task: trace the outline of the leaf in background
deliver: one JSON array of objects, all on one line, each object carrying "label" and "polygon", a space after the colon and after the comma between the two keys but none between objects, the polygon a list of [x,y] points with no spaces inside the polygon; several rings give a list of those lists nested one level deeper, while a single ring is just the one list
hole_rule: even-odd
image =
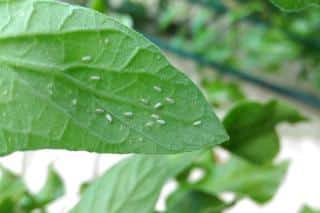
[{"label": "leaf in background", "polygon": [[306,205],[304,206],[303,206],[299,212],[300,213],[320,213],[320,210],[316,209],[313,208],[307,205]]},{"label": "leaf in background", "polygon": [[230,136],[230,140],[222,145],[225,148],[235,154],[257,164],[263,164],[267,162],[271,162],[278,153],[280,148],[279,139],[275,129],[276,125],[283,122],[295,123],[306,119],[294,109],[284,103],[273,101],[263,104],[251,101],[247,101],[238,104],[232,109],[229,112],[225,117],[223,122],[227,131]]},{"label": "leaf in background", "polygon": [[24,208],[29,210],[38,208],[42,208],[46,206],[48,204],[54,201],[64,195],[65,191],[63,180],[55,170],[51,164],[48,169],[48,172],[47,179],[44,185],[39,192],[34,195],[30,195],[28,200],[28,198],[27,197],[23,203]]},{"label": "leaf in background", "polygon": [[115,212],[120,213],[136,212],[143,213],[149,213],[154,211],[155,204],[158,198],[160,191],[167,180],[173,177],[190,165],[195,157],[200,153],[197,152],[195,153],[190,153],[177,155],[163,156],[159,155],[155,156],[143,155],[137,155],[124,160],[117,164],[109,170],[101,177],[91,184],[84,193],[80,201],[73,210],[70,211],[73,213],[86,213],[91,212],[98,213],[102,213],[106,212],[111,213]]},{"label": "leaf in background", "polygon": [[195,184],[192,188],[216,195],[223,192],[233,192],[242,197],[249,197],[258,203],[264,203],[268,201],[273,197],[281,183],[286,173],[288,166],[288,162],[283,162],[277,165],[260,165],[258,166],[250,163],[240,158],[234,156],[227,162],[223,164],[216,164],[212,166],[212,169],[209,173],[207,170],[207,176],[201,181]]},{"label": "leaf in background", "polygon": [[203,86],[207,94],[207,98],[209,102],[210,103],[215,106],[222,106],[233,103],[234,102],[242,100],[246,97],[245,96],[241,89],[237,84],[230,82],[226,82],[218,80],[216,80],[212,82],[203,82],[202,86]]},{"label": "leaf in background", "polygon": [[1,166],[0,169],[0,212],[14,212],[18,211],[18,206],[16,205],[20,199],[24,196],[27,191],[26,187],[21,178],[17,176],[7,169]]},{"label": "leaf in background", "polygon": [[319,6],[320,4],[320,0],[272,0],[270,1],[278,7],[285,11],[295,11],[299,10],[304,9],[311,6]]},{"label": "leaf in background", "polygon": [[166,202],[167,206],[166,213],[219,213],[224,209],[230,207],[226,203],[217,197],[205,192],[194,190],[190,190],[181,188],[170,194]]},{"label": "leaf in background", "polygon": [[14,0],[0,2],[0,150],[0,155],[5,155],[18,150],[34,150],[47,148],[119,153],[173,153],[197,150],[218,144],[228,139],[225,131],[198,88],[183,74],[179,72],[170,64],[156,47],[139,34],[102,14],[88,9],[48,0],[35,0],[25,1]]}]

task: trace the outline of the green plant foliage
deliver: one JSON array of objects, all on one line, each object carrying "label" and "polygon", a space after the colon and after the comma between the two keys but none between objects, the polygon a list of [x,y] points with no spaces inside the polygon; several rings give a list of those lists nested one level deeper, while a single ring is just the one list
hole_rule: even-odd
[{"label": "green plant foliage", "polygon": [[5,155],[18,150],[34,150],[47,148],[56,149],[81,150],[100,152],[126,153],[130,152],[143,153],[173,153],[197,150],[219,144],[227,139],[226,133],[198,88],[184,75],[171,66],[158,49],[139,34],[102,14],[88,9],[50,0],[35,0],[25,1],[14,0],[0,2],[0,148],[0,155]]},{"label": "green plant foliage", "polygon": [[48,170],[47,181],[39,192],[35,194],[30,193],[21,177],[17,176],[7,169],[1,167],[0,174],[0,212],[21,213],[27,213],[32,212],[32,210],[38,209],[44,210],[47,205],[64,195],[64,185],[61,178],[51,165]]},{"label": "green plant foliage", "polygon": [[299,212],[300,213],[320,213],[320,210],[313,208],[307,205],[303,206]]},{"label": "green plant foliage", "polygon": [[223,122],[226,129],[230,136],[230,140],[222,145],[225,148],[235,154],[248,160],[253,163],[262,164],[272,161],[274,157],[278,154],[280,148],[279,139],[275,129],[276,125],[282,122],[296,123],[305,119],[299,112],[287,105],[281,102],[273,101],[264,104],[251,101],[245,101],[234,106],[225,117]]},{"label": "green plant foliage", "polygon": [[137,155],[126,159],[117,164],[98,179],[87,188],[80,201],[73,210],[70,211],[73,213],[85,213],[89,212],[102,213],[106,212],[111,213],[117,212],[118,213],[136,212],[143,213],[148,213],[153,212],[155,204],[158,198],[160,191],[167,180],[173,177],[190,165],[195,157],[198,156],[198,153],[189,153],[185,154],[165,156],[159,155],[155,156],[145,155]]},{"label": "green plant foliage", "polygon": [[276,192],[286,173],[288,166],[288,162],[283,162],[277,165],[255,165],[233,155],[232,158],[225,163],[222,164],[216,163],[211,167],[211,170],[206,171],[206,177],[201,180],[192,186],[192,188],[216,195],[223,192],[234,192],[239,197],[249,197],[258,203],[264,203],[270,200]]},{"label": "green plant foliage", "polygon": [[223,201],[217,197],[211,194],[205,192],[194,190],[183,189],[179,189],[170,195],[166,201],[167,207],[166,213],[218,213],[229,206]]},{"label": "green plant foliage", "polygon": [[244,94],[238,85],[232,82],[226,82],[219,80],[214,80],[216,81],[208,82],[206,81],[202,83],[202,85],[206,92],[207,96],[207,100],[214,106],[221,107],[245,99],[245,95]]},{"label": "green plant foliage", "polygon": [[0,212],[10,212],[14,213],[22,210],[21,209],[18,205],[16,205],[24,196],[27,190],[25,185],[21,179],[21,178],[14,174],[12,172],[5,168],[1,166],[0,169]]},{"label": "green plant foliage", "polygon": [[25,199],[23,203],[24,208],[30,210],[38,208],[43,208],[43,207],[59,198],[65,194],[65,190],[63,181],[62,179],[52,166],[49,166],[48,171],[47,179],[44,185],[39,192],[34,195],[30,196],[29,199]]},{"label": "green plant foliage", "polygon": [[320,4],[320,0],[271,0],[272,3],[283,10],[288,11],[295,11],[299,10],[304,9],[311,6],[319,6]]}]

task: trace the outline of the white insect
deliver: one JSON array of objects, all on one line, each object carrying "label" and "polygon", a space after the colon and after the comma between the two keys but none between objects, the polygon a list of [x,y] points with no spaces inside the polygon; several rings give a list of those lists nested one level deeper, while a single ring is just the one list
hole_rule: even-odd
[{"label": "white insect", "polygon": [[111,114],[107,113],[106,116],[105,116],[109,123],[112,123],[113,119]]},{"label": "white insect", "polygon": [[152,121],[150,121],[145,124],[146,127],[150,127],[153,126],[154,122]]},{"label": "white insect", "polygon": [[160,119],[156,121],[158,124],[165,125],[166,124],[165,120],[162,120]]},{"label": "white insect", "polygon": [[90,80],[101,80],[101,77],[99,76],[92,75],[94,76],[90,76]]},{"label": "white insect", "polygon": [[162,107],[163,106],[161,102],[157,102],[154,106],[155,109],[158,109]]},{"label": "white insect", "polygon": [[201,125],[202,121],[200,120],[193,122],[193,126],[197,126]]},{"label": "white insect", "polygon": [[152,114],[151,117],[155,119],[160,119],[160,116],[156,114]]},{"label": "white insect", "polygon": [[133,112],[124,112],[124,114],[123,112],[124,116],[128,117],[132,117],[133,116]]},{"label": "white insect", "polygon": [[104,113],[104,109],[100,108],[96,108],[95,112],[96,110],[96,113]]},{"label": "white insect", "polygon": [[162,92],[162,88],[158,86],[154,86],[153,89],[158,92]]},{"label": "white insect", "polygon": [[80,59],[84,62],[88,62],[92,60],[92,57],[88,55],[86,56],[84,56]]},{"label": "white insect", "polygon": [[166,97],[165,99],[168,103],[173,104],[175,103],[174,99],[173,99],[170,97]]},{"label": "white insect", "polygon": [[147,99],[143,98],[140,99],[140,100],[142,103],[147,105],[148,103],[149,105],[149,101]]},{"label": "white insect", "polygon": [[77,105],[77,101],[78,103],[77,99],[73,99],[72,102],[73,105]]}]

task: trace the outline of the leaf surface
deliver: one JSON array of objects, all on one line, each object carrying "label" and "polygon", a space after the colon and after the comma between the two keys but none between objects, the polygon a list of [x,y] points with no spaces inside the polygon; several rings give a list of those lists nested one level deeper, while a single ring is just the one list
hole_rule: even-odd
[{"label": "leaf surface", "polygon": [[320,0],[272,0],[270,1],[278,7],[285,11],[295,11],[299,10],[304,9],[311,6],[318,6],[318,8],[320,4]]},{"label": "leaf surface", "polygon": [[225,117],[223,122],[226,129],[230,136],[230,140],[222,145],[225,148],[233,153],[254,163],[261,164],[271,162],[278,153],[280,149],[279,139],[275,129],[276,125],[282,122],[295,123],[306,119],[294,109],[281,102],[271,101],[264,104],[250,101],[246,101],[238,104],[232,109],[228,113]]},{"label": "leaf surface", "polygon": [[196,153],[191,153],[166,156],[156,155],[158,156],[142,155],[137,155],[121,161],[109,170],[88,187],[84,192],[80,201],[71,212],[74,213],[85,213],[89,212],[100,213],[123,213],[132,212],[149,213],[154,211],[155,205],[161,190],[163,186],[168,179],[172,178],[191,164],[193,160],[200,153]]},{"label": "leaf surface", "polygon": [[223,164],[217,164],[213,165],[210,171],[207,171],[207,176],[198,183],[194,184],[193,188],[215,195],[224,192],[233,192],[242,197],[249,197],[258,203],[264,203],[268,201],[273,197],[281,183],[286,173],[288,166],[288,162],[283,162],[277,165],[261,165],[257,166],[237,157],[232,157],[230,160]]},{"label": "leaf surface", "polygon": [[187,77],[172,66],[155,46],[139,34],[106,16],[88,9],[50,0],[32,0],[28,1],[12,0],[0,1],[0,155],[5,155],[18,150],[34,150],[47,148],[56,149],[81,150],[96,152],[129,153],[174,153],[198,150],[221,143],[226,140],[227,136],[222,126],[199,90]]}]

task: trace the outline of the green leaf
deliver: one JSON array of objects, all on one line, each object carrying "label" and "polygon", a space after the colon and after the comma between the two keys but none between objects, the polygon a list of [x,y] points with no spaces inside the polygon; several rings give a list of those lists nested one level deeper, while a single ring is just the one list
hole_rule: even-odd
[{"label": "green leaf", "polygon": [[[50,0],[31,0],[27,1],[11,0],[0,2],[0,144],[0,155],[5,155],[18,150],[34,150],[47,148],[56,149],[81,150],[104,153],[108,152],[117,153],[174,153],[198,150],[218,144],[228,139],[225,131],[198,88],[183,74],[170,65],[159,49],[139,34],[103,14],[84,8]],[[159,119],[151,118],[152,113],[159,115]]]},{"label": "green leaf", "polygon": [[230,136],[230,140],[222,145],[225,148],[235,154],[257,164],[263,164],[267,162],[271,162],[278,153],[280,148],[279,139],[275,129],[276,125],[283,122],[295,123],[306,119],[294,109],[284,103],[273,101],[263,104],[251,101],[247,101],[238,104],[232,109],[229,112],[225,117],[223,122],[227,131]]},{"label": "green leaf", "polygon": [[300,213],[320,213],[320,210],[313,208],[307,205],[303,206],[299,212]]},{"label": "green leaf", "polygon": [[195,184],[192,187],[199,190],[216,195],[223,192],[233,192],[237,194],[237,196],[244,197],[242,196],[249,197],[258,203],[264,203],[270,200],[276,192],[282,181],[286,173],[288,166],[288,162],[283,162],[277,165],[267,165],[257,166],[237,157],[232,157],[229,161],[223,164],[217,164],[213,165],[211,171],[207,171],[207,175],[206,178]]},{"label": "green leaf", "polygon": [[22,199],[27,191],[26,187],[21,178],[14,174],[12,172],[5,168],[1,166],[0,169],[0,212],[17,212],[19,208],[16,204],[18,203],[20,199]]},{"label": "green leaf", "polygon": [[193,160],[199,153],[190,153],[177,155],[163,156],[159,155],[155,156],[143,155],[137,155],[126,159],[122,161],[109,170],[86,189],[80,201],[71,212],[74,213],[88,213],[86,212],[102,213],[106,212],[111,213],[117,212],[118,213],[136,212],[143,213],[149,213],[153,211],[160,192],[164,184],[168,179],[173,177],[190,165]]},{"label": "green leaf", "polygon": [[170,194],[166,202],[167,206],[167,213],[215,213],[222,212],[223,209],[229,207],[226,203],[217,197],[205,192],[194,190],[190,190],[181,188]]},{"label": "green leaf", "polygon": [[207,98],[209,102],[210,103],[215,106],[222,106],[236,102],[244,99],[245,95],[237,84],[230,82],[225,82],[220,80],[216,80],[212,82],[203,82],[203,86],[207,94]]},{"label": "green leaf", "polygon": [[299,10],[304,9],[311,6],[319,6],[320,4],[320,0],[272,0],[270,1],[278,7],[285,11],[295,11]]},{"label": "green leaf", "polygon": [[24,208],[29,210],[38,208],[42,208],[46,206],[48,204],[56,200],[62,196],[64,195],[65,191],[63,180],[55,170],[51,164],[48,169],[48,172],[47,179],[44,185],[39,192],[34,195],[30,195],[29,198],[25,199],[24,203],[23,204]]}]

